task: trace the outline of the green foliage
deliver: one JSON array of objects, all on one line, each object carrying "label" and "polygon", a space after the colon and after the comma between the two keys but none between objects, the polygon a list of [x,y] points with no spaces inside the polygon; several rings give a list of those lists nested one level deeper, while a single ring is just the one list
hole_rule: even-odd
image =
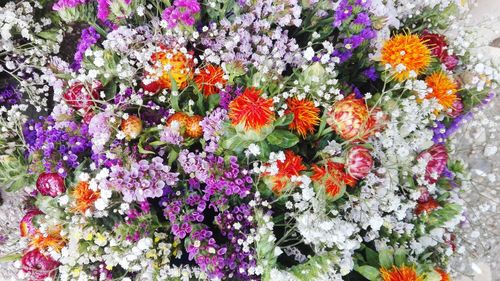
[{"label": "green foliage", "polygon": [[28,164],[22,155],[18,155],[15,157],[9,156],[5,156],[1,157],[0,166],[0,184],[6,191],[10,192],[14,192],[19,190],[27,186],[34,184],[35,180],[34,175],[28,174]]},{"label": "green foliage", "polygon": [[295,145],[299,142],[299,138],[296,135],[289,131],[285,130],[275,130],[274,132],[270,134],[267,138],[267,140],[270,144],[275,145],[281,148],[289,148]]}]

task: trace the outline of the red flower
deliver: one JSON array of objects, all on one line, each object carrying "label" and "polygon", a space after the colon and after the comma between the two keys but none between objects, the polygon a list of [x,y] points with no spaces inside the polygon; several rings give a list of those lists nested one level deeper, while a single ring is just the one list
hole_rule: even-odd
[{"label": "red flower", "polygon": [[185,132],[186,136],[193,138],[199,138],[204,135],[203,134],[203,129],[200,124],[200,123],[203,119],[203,117],[199,115],[193,115],[188,118],[185,125],[186,126],[186,130]]},{"label": "red flower", "polygon": [[290,180],[293,176],[299,176],[301,171],[307,170],[306,169],[302,162],[303,161],[301,157],[290,150],[286,150],[285,153],[285,161],[277,161],[278,174],[272,176],[266,175],[266,179],[271,179],[269,184],[274,192],[279,194],[284,189],[285,189]]},{"label": "red flower", "polygon": [[312,166],[313,174],[311,178],[314,182],[325,188],[326,194],[334,198],[338,197],[344,189],[346,185],[353,187],[357,184],[357,180],[345,172],[345,168],[344,164],[330,161],[325,165],[327,166],[320,167],[314,164]]},{"label": "red flower", "polygon": [[43,213],[43,212],[37,209],[31,209],[25,214],[20,223],[20,229],[21,237],[29,236],[35,234],[36,230],[35,226],[33,224],[33,219],[38,215],[44,214]]},{"label": "red flower", "polygon": [[43,280],[48,277],[52,277],[55,275],[57,268],[60,264],[60,263],[47,256],[43,255],[39,250],[35,249],[27,252],[24,254],[21,260],[22,266],[22,270],[30,276],[30,280],[34,281],[39,280]]},{"label": "red flower", "polygon": [[429,213],[434,210],[440,207],[438,201],[431,197],[430,196],[427,202],[419,203],[418,203],[416,208],[415,211],[416,215],[420,215],[421,214],[424,212]]},{"label": "red flower", "polygon": [[260,131],[265,126],[269,125],[274,121],[273,102],[272,98],[268,98],[268,99],[261,97],[261,91],[254,88],[247,88],[244,92],[233,100],[229,105],[230,110],[229,115],[233,125],[242,125],[245,130],[251,130]]},{"label": "red flower", "polygon": [[63,177],[57,173],[43,173],[39,175],[36,184],[37,190],[44,196],[48,196],[55,197],[59,195],[64,192],[65,192],[66,188],[65,186]]},{"label": "red flower", "polygon": [[454,55],[449,55],[448,50],[448,45],[446,41],[446,37],[442,35],[438,34],[431,33],[427,31],[423,31],[421,38],[425,43],[431,50],[431,54],[439,59],[445,65],[448,70],[453,70],[458,63],[458,57]]},{"label": "red flower", "polygon": [[448,158],[448,155],[446,147],[444,144],[435,144],[430,148],[419,155],[417,159],[423,158],[428,160],[426,168],[425,180],[432,184],[432,183],[436,183],[439,177],[442,173],[446,167]]},{"label": "red flower", "polygon": [[370,150],[365,147],[361,146],[353,146],[347,154],[346,169],[349,175],[357,179],[362,179],[366,177],[369,173],[373,165],[373,159],[370,153]]},{"label": "red flower", "polygon": [[102,88],[102,85],[98,80],[91,85],[85,85],[81,82],[77,82],[70,87],[67,91],[63,93],[63,97],[67,103],[69,105],[77,110],[83,109],[86,113],[94,104],[94,100],[99,99],[99,92]]},{"label": "red flower", "polygon": [[200,70],[200,73],[195,76],[194,81],[199,90],[202,92],[204,96],[209,96],[218,93],[222,87],[226,84],[226,80],[224,78],[224,72],[222,68],[218,66],[215,66],[210,64]]}]

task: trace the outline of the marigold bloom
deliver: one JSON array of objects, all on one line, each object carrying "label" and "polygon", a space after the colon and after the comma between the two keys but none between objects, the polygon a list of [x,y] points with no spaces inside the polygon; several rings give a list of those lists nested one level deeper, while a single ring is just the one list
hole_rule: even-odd
[{"label": "marigold bloom", "polygon": [[321,167],[315,164],[312,165],[313,174],[311,178],[314,182],[324,187],[327,194],[328,195],[334,198],[338,196],[346,185],[353,187],[357,182],[357,180],[345,172],[345,168],[344,164],[330,161],[326,166]]},{"label": "marigold bloom", "polygon": [[379,126],[377,121],[375,115],[379,110],[375,109],[370,113],[364,100],[355,98],[354,94],[353,94],[334,104],[333,108],[328,113],[327,122],[339,136],[345,140],[351,140],[358,139],[365,142],[367,138],[375,133]]},{"label": "marigold bloom", "polygon": [[411,71],[418,75],[429,66],[431,59],[431,50],[426,46],[424,41],[416,35],[409,35],[399,34],[387,41],[383,46],[381,51],[382,55],[381,62],[385,65],[389,64],[394,69],[398,69],[401,65],[405,68],[394,72],[394,76],[399,82],[409,78]]},{"label": "marigold bloom", "polygon": [[61,226],[55,226],[48,228],[45,235],[38,230],[31,238],[30,246],[41,251],[45,251],[51,248],[56,252],[60,252],[63,247],[65,246],[66,242],[66,238],[61,235],[61,230],[62,230]]},{"label": "marigold bloom", "polygon": [[391,269],[381,268],[380,270],[381,276],[383,281],[423,281],[424,279],[423,277],[418,275],[414,267],[405,266],[397,267],[393,266]]},{"label": "marigold bloom", "polygon": [[426,84],[427,83],[428,87],[433,91],[424,98],[429,99],[435,98],[442,107],[446,110],[453,108],[454,102],[458,101],[457,92],[457,84],[451,79],[442,71],[437,71],[432,74],[425,79]]},{"label": "marigold bloom", "polygon": [[202,136],[203,134],[203,129],[200,124],[200,121],[204,120],[203,119],[203,117],[199,115],[195,115],[188,118],[186,124],[185,122],[186,129],[185,134],[189,137],[194,138],[198,138]]},{"label": "marigold bloom", "polygon": [[200,73],[195,76],[194,81],[199,90],[202,92],[204,96],[209,96],[218,93],[223,86],[224,88],[226,81],[223,76],[224,76],[224,72],[222,68],[218,66],[215,66],[210,64],[200,70]]},{"label": "marigold bloom", "polygon": [[304,99],[300,100],[296,98],[289,98],[286,102],[288,107],[284,114],[294,113],[294,117],[292,121],[289,125],[289,129],[295,131],[304,138],[308,133],[314,133],[314,127],[319,124],[320,120],[319,115],[320,109],[314,106],[314,104],[312,101]]},{"label": "marigold bloom", "polygon": [[75,189],[71,193],[75,201],[75,205],[73,211],[77,211],[83,214],[92,207],[95,202],[100,196],[100,192],[92,190],[89,186],[89,183],[85,181],[81,181],[76,185]]},{"label": "marigold bloom", "polygon": [[285,153],[285,161],[277,161],[278,174],[274,175],[269,177],[273,192],[280,194],[287,185],[293,176],[299,176],[301,171],[307,170],[305,169],[307,168],[303,165],[301,156],[297,155],[291,150],[287,150]]},{"label": "marigold bloom", "polygon": [[189,81],[193,78],[193,74],[194,62],[191,54],[185,54],[181,52],[177,51],[168,50],[166,51],[162,51],[152,54],[152,62],[160,62],[162,68],[160,77],[158,77],[158,82],[161,88],[168,89],[172,89],[172,80],[174,80],[179,90],[183,89],[187,86]]},{"label": "marigold bloom", "polygon": [[439,281],[450,281],[450,278],[447,272],[439,268],[435,268],[436,273],[437,271],[441,276],[441,280]]},{"label": "marigold bloom", "polygon": [[273,101],[271,98],[267,99],[261,97],[261,91],[254,88],[247,88],[244,92],[233,100],[229,105],[230,110],[229,115],[233,125],[243,125],[245,130],[251,129],[252,130],[258,131],[265,126],[270,124],[275,120],[273,109]]}]

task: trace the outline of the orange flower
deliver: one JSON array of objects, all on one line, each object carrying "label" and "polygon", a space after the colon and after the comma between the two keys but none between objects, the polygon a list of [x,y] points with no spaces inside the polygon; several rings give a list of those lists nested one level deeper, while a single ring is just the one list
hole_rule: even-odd
[{"label": "orange flower", "polygon": [[346,184],[347,185],[353,187],[357,184],[357,180],[345,172],[345,168],[344,164],[335,162],[329,161],[326,166],[320,167],[314,163],[312,166],[313,174],[311,178],[314,182],[324,187],[327,194],[332,197],[335,198],[340,195]]},{"label": "orange flower", "polygon": [[129,140],[134,139],[138,137],[142,130],[142,122],[140,118],[135,115],[130,115],[127,119],[122,120],[121,127],[121,129],[125,135],[127,140]]},{"label": "orange flower", "polygon": [[450,278],[447,272],[439,268],[435,268],[436,273],[437,271],[441,276],[441,280],[439,281],[450,281]]},{"label": "orange flower", "polygon": [[419,215],[423,213],[424,212],[429,213],[434,210],[441,206],[439,204],[434,198],[430,197],[427,202],[418,203],[416,208],[415,211],[416,215]]},{"label": "orange flower", "polygon": [[82,181],[77,184],[75,188],[72,192],[72,196],[74,197],[75,201],[75,206],[72,210],[75,212],[77,211],[83,214],[90,208],[91,208],[96,200],[100,197],[100,191],[95,191],[89,188],[89,183],[85,181]]},{"label": "orange flower", "polygon": [[393,76],[400,82],[410,77],[410,73],[413,72],[418,75],[429,66],[431,59],[431,52],[422,39],[415,35],[407,35],[399,34],[387,41],[383,46],[381,51],[382,55],[381,61],[384,65],[389,64],[393,69],[397,69],[401,64],[405,68],[401,71],[396,71]]},{"label": "orange flower", "polygon": [[300,100],[296,98],[287,98],[287,105],[288,107],[284,114],[294,113],[294,117],[292,121],[289,125],[289,128],[294,131],[295,131],[304,138],[308,133],[314,133],[314,127],[319,124],[320,119],[319,116],[320,109],[314,106],[314,104],[312,101],[304,99]]},{"label": "orange flower", "polygon": [[63,247],[65,246],[66,242],[66,238],[61,236],[61,226],[56,226],[48,229],[44,235],[38,230],[31,238],[30,246],[37,249],[41,251],[45,251],[51,248],[56,252],[60,252]]},{"label": "orange flower", "polygon": [[203,117],[199,115],[195,115],[188,118],[186,124],[185,123],[186,129],[185,134],[189,137],[194,138],[198,138],[202,136],[203,134],[203,129],[200,124],[200,121],[203,120]]},{"label": "orange flower", "polygon": [[169,127],[173,121],[178,122],[180,127],[183,128],[185,127],[188,122],[189,117],[186,113],[182,112],[177,112],[168,118],[166,125]]},{"label": "orange flower", "polygon": [[433,91],[424,98],[428,99],[435,98],[444,109],[447,110],[453,107],[453,105],[458,99],[456,94],[457,90],[457,84],[451,79],[442,71],[437,71],[427,77],[425,81],[432,90]]},{"label": "orange flower", "polygon": [[383,268],[380,269],[381,276],[383,281],[423,281],[424,279],[423,277],[418,275],[415,269],[415,268],[407,266],[397,267],[393,266],[390,270]]},{"label": "orange flower", "polygon": [[197,86],[202,92],[204,96],[208,96],[219,93],[221,87],[225,85],[226,81],[223,76],[224,76],[224,72],[222,68],[218,66],[215,66],[210,64],[200,70],[200,73],[195,76],[194,81]]},{"label": "orange flower", "polygon": [[375,117],[375,115],[379,110],[375,109],[370,113],[364,100],[355,98],[354,94],[352,94],[335,104],[328,114],[327,122],[339,136],[345,140],[350,140],[357,139],[364,141],[370,136],[375,133],[379,126]]},{"label": "orange flower", "polygon": [[192,53],[185,54],[181,52],[177,51],[169,50],[157,52],[152,55],[152,62],[160,62],[161,66],[160,73],[162,74],[158,77],[158,82],[161,88],[168,89],[172,89],[172,79],[176,84],[178,89],[181,90],[185,88],[188,84],[188,81],[193,78],[193,74],[194,62],[192,57]]},{"label": "orange flower", "polygon": [[273,109],[273,101],[271,98],[267,99],[261,97],[261,91],[254,88],[248,88],[240,95],[230,102],[229,107],[230,110],[229,115],[233,125],[242,125],[245,130],[252,129],[250,130],[260,131],[264,126],[269,125],[275,120]]},{"label": "orange flower", "polygon": [[281,193],[283,189],[285,189],[290,180],[294,176],[299,176],[301,171],[307,170],[305,169],[307,168],[303,165],[301,157],[290,150],[286,150],[285,153],[285,161],[277,161],[278,174],[271,176],[268,174],[263,175],[267,177],[270,181],[269,185],[272,186],[272,191],[278,194]]}]

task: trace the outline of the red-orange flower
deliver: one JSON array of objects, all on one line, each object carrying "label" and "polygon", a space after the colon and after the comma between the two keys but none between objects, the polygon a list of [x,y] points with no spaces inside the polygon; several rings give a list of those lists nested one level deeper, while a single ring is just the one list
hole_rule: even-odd
[{"label": "red-orange flower", "polygon": [[129,140],[137,138],[141,132],[143,127],[141,119],[138,116],[134,115],[130,115],[127,119],[122,120],[121,125],[121,129],[125,135],[127,140]]},{"label": "red-orange flower", "polygon": [[381,53],[382,56],[381,61],[384,65],[389,64],[393,69],[397,69],[400,65],[405,66],[403,70],[394,72],[394,76],[399,82],[409,78],[411,71],[418,75],[428,67],[431,61],[431,51],[425,44],[423,40],[416,35],[407,35],[399,34],[387,41],[382,48]]},{"label": "red-orange flower", "polygon": [[100,196],[100,192],[92,190],[89,186],[89,183],[85,181],[81,181],[76,185],[75,189],[71,193],[75,201],[75,205],[72,210],[75,212],[79,212],[83,214],[92,207],[95,202]]},{"label": "red-orange flower", "polygon": [[61,226],[54,226],[47,229],[45,235],[38,230],[31,238],[30,246],[39,250],[43,252],[50,248],[59,253],[64,246],[65,246],[66,242],[66,238],[61,235],[61,230],[62,230]]},{"label": "red-orange flower", "polygon": [[188,118],[186,124],[185,123],[186,129],[185,134],[189,137],[194,138],[198,138],[202,136],[203,134],[203,129],[200,124],[200,121],[204,120],[203,119],[203,117],[199,115],[195,115]]},{"label": "red-orange flower", "polygon": [[459,100],[456,94],[457,92],[457,84],[451,79],[442,71],[437,71],[432,74],[425,79],[426,84],[433,90],[424,98],[429,99],[435,98],[438,102],[443,107],[445,111],[453,107],[454,103]]},{"label": "red-orange flower", "polygon": [[273,192],[280,194],[287,185],[293,176],[299,176],[301,171],[307,170],[305,169],[307,168],[303,165],[301,157],[290,150],[286,150],[285,153],[285,161],[277,161],[278,174],[271,176],[268,173],[263,176],[269,177]]},{"label": "red-orange flower", "polygon": [[210,64],[200,70],[200,73],[195,76],[194,81],[199,90],[200,89],[204,96],[209,96],[218,93],[222,87],[226,84],[226,80],[224,78],[224,72],[222,68],[218,66],[215,66]]},{"label": "red-orange flower", "polygon": [[431,197],[425,202],[419,202],[415,210],[416,215],[419,215],[423,213],[424,212],[429,213],[436,209],[440,206],[438,201]]},{"label": "red-orange flower", "polygon": [[289,125],[290,129],[296,132],[304,138],[308,133],[314,133],[314,127],[319,124],[320,119],[319,116],[320,109],[314,106],[314,104],[312,101],[304,99],[300,100],[296,98],[290,98],[286,100],[287,104],[287,109],[284,114],[294,113],[294,117],[292,121]]},{"label": "red-orange flower", "polygon": [[229,107],[230,110],[229,115],[233,125],[242,125],[245,130],[252,129],[250,130],[260,131],[264,126],[269,125],[273,122],[275,118],[273,110],[273,100],[270,98],[268,99],[261,97],[261,91],[254,88],[247,88],[243,93],[230,102]]},{"label": "red-orange flower", "polygon": [[424,279],[423,277],[418,275],[414,267],[404,266],[398,267],[394,266],[390,269],[382,268],[380,270],[381,276],[383,281],[423,281]]},{"label": "red-orange flower", "polygon": [[[162,74],[157,77],[152,77],[158,79],[159,86],[164,89],[172,89],[172,79],[176,83],[177,89],[182,90],[188,85],[188,81],[193,78],[193,74],[194,62],[192,53],[185,54],[178,51],[167,50],[154,53],[151,60],[155,63],[159,62],[161,69],[156,70]],[[154,75],[149,72],[146,77]]]},{"label": "red-orange flower", "polygon": [[313,174],[311,178],[314,182],[320,185],[325,187],[325,191],[329,196],[334,197],[338,197],[346,185],[353,187],[357,184],[357,180],[351,176],[347,173],[346,173],[344,164],[330,161],[325,166],[321,167],[315,164],[312,165]]},{"label": "red-orange flower", "polygon": [[352,93],[351,95],[336,103],[328,114],[327,122],[338,135],[345,140],[358,140],[365,141],[370,136],[374,134],[380,125],[377,122],[375,115],[379,110],[375,109],[370,112],[367,107],[366,102],[362,99],[357,99]]},{"label": "red-orange flower", "polygon": [[439,281],[450,281],[450,278],[447,272],[439,268],[435,268],[436,273],[437,271],[441,276],[441,280]]}]

